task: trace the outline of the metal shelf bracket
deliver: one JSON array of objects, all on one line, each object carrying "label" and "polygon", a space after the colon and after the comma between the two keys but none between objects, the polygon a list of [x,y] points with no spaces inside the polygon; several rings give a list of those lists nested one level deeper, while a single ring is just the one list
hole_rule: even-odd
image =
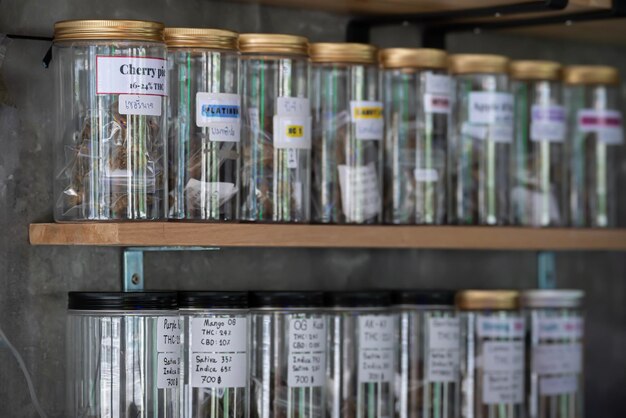
[{"label": "metal shelf bracket", "polygon": [[555,253],[551,251],[543,251],[537,253],[538,283],[538,289],[556,289],[556,272]]}]

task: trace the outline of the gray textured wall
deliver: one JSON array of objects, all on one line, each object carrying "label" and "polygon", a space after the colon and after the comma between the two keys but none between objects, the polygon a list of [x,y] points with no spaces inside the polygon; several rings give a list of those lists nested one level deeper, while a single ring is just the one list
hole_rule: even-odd
[{"label": "gray textured wall", "polygon": [[[51,220],[51,158],[54,142],[51,122],[54,112],[52,74],[39,64],[49,45],[44,42],[14,40],[9,44],[1,71],[0,96],[0,326],[20,352],[33,377],[35,388],[48,417],[63,417],[64,390],[65,308],[67,290],[119,290],[121,274],[121,251],[115,248],[30,247],[27,242],[27,224]],[[526,288],[535,285],[536,259],[534,253],[506,252],[474,252],[276,249],[225,249],[213,252],[152,254],[146,255],[146,279],[149,288],[272,289],[343,289],[359,287],[445,287],[449,288],[488,287]],[[201,0],[68,1],[0,0],[0,33],[51,35],[53,21],[69,18],[124,17],[160,20],[172,25],[228,27],[240,31],[278,31],[304,34],[315,40],[342,40],[347,19],[332,15]],[[584,288],[588,293],[587,402],[588,416],[622,417],[626,379],[626,257],[619,253],[562,253],[557,257],[559,286]],[[519,58],[550,58],[565,62],[604,63],[616,65],[626,74],[626,58],[622,49],[491,35],[463,35],[450,38],[450,50],[503,53]],[[14,360],[0,341],[0,418],[35,417],[25,382]],[[417,32],[411,28],[387,29],[377,31],[375,40],[383,46],[419,44]]]}]

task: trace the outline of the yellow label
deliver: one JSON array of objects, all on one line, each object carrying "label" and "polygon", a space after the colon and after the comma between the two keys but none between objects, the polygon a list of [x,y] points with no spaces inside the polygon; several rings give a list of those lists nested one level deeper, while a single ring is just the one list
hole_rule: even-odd
[{"label": "yellow label", "polygon": [[304,127],[301,125],[288,125],[286,129],[286,136],[290,138],[302,138],[304,135]]},{"label": "yellow label", "polygon": [[382,107],[376,106],[364,106],[360,107],[353,107],[354,113],[354,119],[377,119],[382,118],[383,111]]}]

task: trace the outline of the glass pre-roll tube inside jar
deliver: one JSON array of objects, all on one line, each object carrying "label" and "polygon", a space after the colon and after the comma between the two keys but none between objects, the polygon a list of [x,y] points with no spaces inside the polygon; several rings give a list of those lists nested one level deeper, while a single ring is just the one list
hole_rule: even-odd
[{"label": "glass pre-roll tube inside jar", "polygon": [[449,152],[451,173],[450,214],[452,223],[463,224],[499,225],[509,223],[509,198],[510,156],[513,133],[514,100],[509,91],[508,72],[508,59],[504,56],[459,54],[450,56],[449,70],[454,76],[455,91],[452,118],[452,140]]},{"label": "glass pre-roll tube inside jar", "polygon": [[433,49],[413,49],[393,48],[380,51],[383,69],[383,86],[385,109],[385,174],[384,219],[386,223],[401,224],[443,224],[446,219],[447,160],[448,131],[451,108],[451,85],[447,70],[447,56],[444,51]]},{"label": "glass pre-roll tube inside jar", "polygon": [[118,20],[81,20],[56,22],[53,47],[57,102],[56,111],[57,121],[55,153],[54,192],[55,199],[54,212],[56,221],[121,220],[152,220],[166,217],[166,199],[165,122],[167,83],[166,49],[163,40],[163,24],[153,22]]},{"label": "glass pre-roll tube inside jar", "polygon": [[183,331],[183,346],[181,378],[181,409],[183,418],[249,418],[249,354],[248,299],[247,292],[195,292],[187,291],[178,293],[179,309]]},{"label": "glass pre-roll tube inside jar", "polygon": [[618,194],[617,181],[619,170],[619,154],[623,141],[623,124],[619,101],[619,76],[616,68],[601,66],[571,66],[564,69],[565,97],[568,113],[569,163],[569,184],[570,222],[573,227],[617,227],[618,205]]},{"label": "glass pre-roll tube inside jar", "polygon": [[241,54],[241,79],[243,120],[242,133],[243,156],[242,179],[242,202],[241,219],[246,221],[275,222],[308,222],[310,218],[311,134],[311,119],[309,97],[308,39],[296,36],[273,34],[243,34],[238,38]]},{"label": "glass pre-roll tube inside jar", "polygon": [[383,108],[379,85],[376,49],[373,45],[346,43],[317,43],[311,45],[310,51],[312,63],[313,155],[313,221],[325,223],[380,223],[382,216],[382,170]]},{"label": "glass pre-roll tube inside jar", "polygon": [[388,292],[340,292],[327,294],[327,306],[330,310],[328,348],[327,372],[328,410],[326,415],[330,418],[391,418],[393,414],[394,361],[395,347],[396,319],[390,309],[390,296]]},{"label": "glass pre-roll tube inside jar", "polygon": [[566,111],[562,104],[562,95],[560,77],[560,64],[549,61],[513,61],[510,67],[510,73],[512,80],[512,89],[515,99],[515,136],[513,149],[511,194],[512,222],[517,225],[538,226],[564,226],[566,222],[567,197],[566,180],[567,159],[565,151],[566,129]]},{"label": "glass pre-roll tube inside jar", "polygon": [[518,310],[518,291],[490,291],[469,290],[456,293],[456,306],[460,310],[461,324],[461,338],[462,418],[525,418],[524,376],[525,372],[525,319]]},{"label": "glass pre-roll tube inside jar", "polygon": [[582,418],[584,414],[584,377],[583,372],[584,332],[584,319],[582,309],[583,292],[579,290],[531,290],[522,293],[521,304],[529,323],[529,331],[527,339],[527,349],[529,361],[529,373],[526,384],[528,405],[527,405],[528,418]]},{"label": "glass pre-roll tube inside jar", "polygon": [[323,309],[323,294],[319,292],[255,292],[250,295],[251,320],[251,418],[325,418],[326,383],[325,376],[326,359],[327,317]]},{"label": "glass pre-roll tube inside jar", "polygon": [[394,308],[398,315],[398,329],[396,343],[396,356],[395,401],[397,418],[458,418],[461,410],[460,397],[460,320],[454,308],[454,292],[441,290],[433,291],[398,291],[393,294]]},{"label": "glass pre-roll tube inside jar", "polygon": [[66,416],[71,417],[100,418],[176,418],[180,417],[179,387],[181,326],[178,315],[176,293],[151,292],[111,293],[69,292],[67,334],[67,405]]},{"label": "glass pre-roll tube inside jar", "polygon": [[173,219],[192,220],[225,221],[237,219],[239,210],[240,136],[239,57],[237,50],[237,34],[229,31],[210,29],[178,28],[165,28],[165,39],[168,49],[168,65],[169,89],[168,100],[169,218]]}]

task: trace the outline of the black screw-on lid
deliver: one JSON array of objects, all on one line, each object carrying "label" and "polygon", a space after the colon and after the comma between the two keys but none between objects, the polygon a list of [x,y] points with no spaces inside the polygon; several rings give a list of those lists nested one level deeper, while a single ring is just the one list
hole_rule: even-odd
[{"label": "black screw-on lid", "polygon": [[180,309],[189,308],[212,309],[248,309],[248,293],[241,291],[182,291],[178,293],[178,305]]},{"label": "black screw-on lid", "polygon": [[315,308],[324,306],[324,299],[323,292],[309,291],[259,291],[255,292],[251,292],[249,296],[249,304],[251,308]]},{"label": "black screw-on lid", "polygon": [[392,297],[394,306],[395,305],[454,305],[456,292],[452,290],[397,290],[399,291],[394,291]]},{"label": "black screw-on lid", "polygon": [[391,303],[391,294],[387,291],[342,291],[338,292],[330,292],[326,294],[326,305],[329,307],[346,307],[350,308],[365,307],[388,307]]},{"label": "black screw-on lid", "polygon": [[68,309],[73,310],[97,311],[110,310],[177,310],[177,296],[176,292],[68,292]]}]

